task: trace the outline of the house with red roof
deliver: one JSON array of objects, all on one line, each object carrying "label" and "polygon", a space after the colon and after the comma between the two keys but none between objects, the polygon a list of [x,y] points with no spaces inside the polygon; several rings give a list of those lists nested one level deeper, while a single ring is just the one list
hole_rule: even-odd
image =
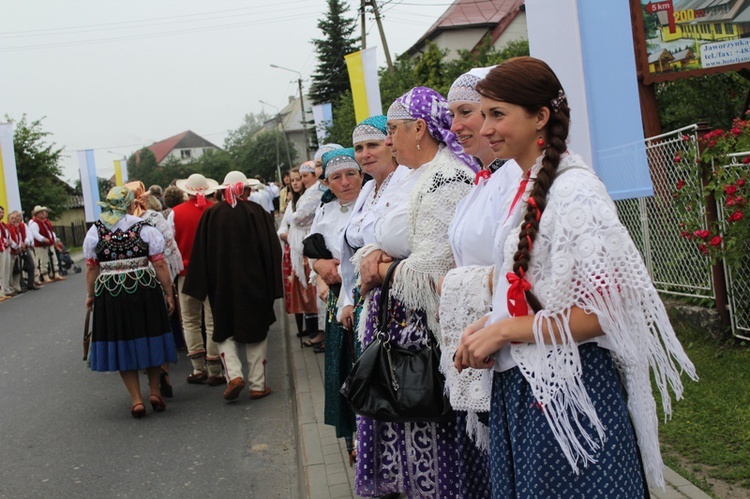
[{"label": "house with red roof", "polygon": [[458,49],[472,50],[478,47],[486,35],[490,36],[494,47],[499,50],[506,46],[510,41],[528,40],[524,0],[455,0],[445,12],[406,53],[411,56],[415,56],[425,51],[428,42],[434,43],[438,48],[448,50],[447,59],[458,57]]},{"label": "house with red roof", "polygon": [[214,144],[193,132],[189,130],[147,146],[154,153],[158,165],[162,165],[170,158],[178,159],[181,163],[186,164],[196,160],[208,149],[221,149]]}]

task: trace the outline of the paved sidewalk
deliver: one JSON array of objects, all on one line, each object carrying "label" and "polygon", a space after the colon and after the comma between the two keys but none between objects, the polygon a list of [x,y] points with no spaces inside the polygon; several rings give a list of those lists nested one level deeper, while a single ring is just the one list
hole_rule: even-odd
[{"label": "paved sidewalk", "polygon": [[[297,416],[300,487],[300,497],[316,499],[356,498],[353,491],[354,469],[349,467],[348,458],[343,439],[336,439],[333,427],[324,424],[324,354],[316,354],[309,348],[301,348],[295,333],[285,326],[289,351],[291,382],[294,389],[293,395],[297,405]],[[708,495],[669,468],[665,468],[665,478],[667,482],[666,492],[659,490],[651,490],[652,499],[711,499]],[[287,326],[295,322],[288,315],[285,320]]]}]

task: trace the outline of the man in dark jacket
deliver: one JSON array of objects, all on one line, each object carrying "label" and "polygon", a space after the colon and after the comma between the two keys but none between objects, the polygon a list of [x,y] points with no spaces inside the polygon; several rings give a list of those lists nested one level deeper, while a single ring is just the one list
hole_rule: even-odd
[{"label": "man in dark jacket", "polygon": [[249,368],[248,379],[251,399],[266,397],[272,391],[266,384],[267,329],[275,322],[274,300],[283,296],[283,284],[281,272],[282,253],[272,217],[260,206],[247,200],[251,184],[243,174],[237,171],[228,173],[221,187],[224,199],[206,211],[198,225],[183,292],[201,301],[208,297],[214,318],[213,340],[217,343],[229,381],[224,397],[227,401],[236,399],[245,386],[238,349],[244,344]]}]

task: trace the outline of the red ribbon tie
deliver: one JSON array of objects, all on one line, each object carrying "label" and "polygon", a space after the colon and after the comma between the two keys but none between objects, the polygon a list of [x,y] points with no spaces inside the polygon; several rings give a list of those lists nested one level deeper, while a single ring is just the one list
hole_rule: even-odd
[{"label": "red ribbon tie", "polygon": [[525,296],[525,292],[531,289],[531,285],[526,279],[519,276],[512,272],[507,272],[506,278],[510,285],[507,294],[507,306],[511,317],[528,316],[528,305]]}]

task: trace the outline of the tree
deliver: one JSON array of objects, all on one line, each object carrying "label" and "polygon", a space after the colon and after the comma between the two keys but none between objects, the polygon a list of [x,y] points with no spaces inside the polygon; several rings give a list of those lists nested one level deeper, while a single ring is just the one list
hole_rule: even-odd
[{"label": "tree", "polygon": [[[279,156],[280,162],[286,165],[287,159],[282,132],[275,130],[261,131],[251,138],[243,147],[231,152],[238,170],[246,173],[248,177],[259,175],[266,179],[277,179],[277,143],[279,148]],[[297,160],[298,154],[293,144],[289,143],[290,153],[293,163]],[[292,167],[288,165],[281,167],[282,171]]]},{"label": "tree", "polygon": [[711,128],[728,128],[735,117],[741,117],[746,110],[742,109],[745,97],[750,89],[750,82],[736,73],[731,72],[699,76],[667,82],[658,83],[655,90],[661,125],[665,131],[675,129],[698,122],[706,122]]},{"label": "tree", "polygon": [[349,10],[349,6],[341,0],[328,0],[328,11],[325,18],[318,21],[318,27],[326,38],[313,40],[319,62],[312,77],[312,83],[309,90],[309,96],[314,104],[333,102],[335,98],[350,88],[350,83],[344,57],[345,55],[358,50],[359,37],[352,37],[356,27],[355,19],[345,17],[345,13]]},{"label": "tree", "polygon": [[193,169],[207,177],[215,180],[221,183],[228,172],[238,169],[234,160],[230,154],[223,150],[207,149],[191,166]]},{"label": "tree", "polygon": [[[110,189],[114,186],[107,178],[97,177],[97,182],[100,200],[105,200],[108,193]],[[73,189],[75,194],[81,196],[83,195],[82,184],[80,179],[75,179]]]},{"label": "tree", "polygon": [[147,147],[143,147],[128,158],[127,162],[128,174],[128,178],[132,180],[141,180],[147,187],[151,184],[148,183],[152,171],[156,170],[158,166],[154,153]]},{"label": "tree", "polygon": [[169,186],[174,180],[186,178],[197,171],[193,162],[185,163],[173,156],[168,156],[163,163],[151,171],[149,175],[141,179],[147,188],[151,185],[158,185],[164,187]]},{"label": "tree", "polygon": [[245,114],[242,124],[236,129],[230,131],[224,143],[225,150],[229,151],[242,146],[243,142],[247,141],[254,135],[263,128],[264,124],[273,117],[262,111],[258,114],[252,113]]},{"label": "tree", "polygon": [[68,196],[68,189],[65,183],[60,178],[62,171],[59,164],[63,148],[56,148],[54,143],[45,142],[52,134],[43,130],[42,125],[43,118],[29,122],[25,113],[20,121],[16,122],[6,114],[6,121],[15,122],[13,140],[20,196],[23,210],[28,215],[36,205],[48,207],[52,216],[63,212]]}]

